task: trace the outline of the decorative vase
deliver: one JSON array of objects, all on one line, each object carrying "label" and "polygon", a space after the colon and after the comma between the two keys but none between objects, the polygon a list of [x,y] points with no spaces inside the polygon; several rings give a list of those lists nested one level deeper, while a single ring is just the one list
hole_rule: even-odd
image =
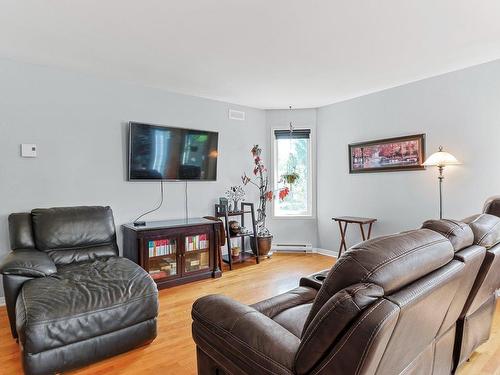
[{"label": "decorative vase", "polygon": [[258,255],[257,253],[255,236],[250,236],[250,240],[251,248],[254,254],[260,256],[269,256],[271,251],[273,235],[268,235],[270,236],[259,236],[257,237],[258,249]]},{"label": "decorative vase", "polygon": [[239,201],[235,199],[234,202],[233,207],[233,211],[237,211],[239,210],[238,203]]}]

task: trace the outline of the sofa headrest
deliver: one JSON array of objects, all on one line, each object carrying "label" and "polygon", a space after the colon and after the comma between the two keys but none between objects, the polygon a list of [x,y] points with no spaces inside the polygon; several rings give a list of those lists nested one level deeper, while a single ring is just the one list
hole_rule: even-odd
[{"label": "sofa headrest", "polygon": [[474,235],[472,230],[466,223],[458,221],[446,219],[438,220],[433,219],[423,222],[422,228],[428,229],[432,230],[441,234],[449,240],[453,246],[455,252],[472,245],[474,242]]},{"label": "sofa headrest", "polygon": [[494,215],[498,217],[500,217],[500,196],[493,196],[495,197],[491,197],[484,203],[483,213]]},{"label": "sofa headrest", "polygon": [[59,249],[67,249],[115,243],[115,229],[112,211],[110,207],[86,206],[79,207],[63,207],[43,209],[35,209],[31,212],[35,242],[38,249],[43,251]]},{"label": "sofa headrest", "polygon": [[342,255],[330,271],[313,304],[311,311],[313,315],[334,295],[341,290],[357,283],[371,283],[382,287],[385,295],[389,295],[409,284],[443,266],[452,260],[454,255],[454,250],[450,241],[439,233],[428,229],[420,229],[397,234],[375,238],[361,243],[353,247]]},{"label": "sofa headrest", "polygon": [[470,217],[464,220],[470,227],[474,235],[474,244],[488,248],[488,249],[494,246],[500,242],[500,217],[488,214],[478,214]]}]

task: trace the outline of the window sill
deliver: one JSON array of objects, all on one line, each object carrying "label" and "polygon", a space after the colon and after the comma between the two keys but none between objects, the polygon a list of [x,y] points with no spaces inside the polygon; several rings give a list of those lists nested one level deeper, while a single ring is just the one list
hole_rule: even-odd
[{"label": "window sill", "polygon": [[271,215],[271,219],[278,220],[316,220],[316,217],[313,215],[299,215],[281,216]]}]

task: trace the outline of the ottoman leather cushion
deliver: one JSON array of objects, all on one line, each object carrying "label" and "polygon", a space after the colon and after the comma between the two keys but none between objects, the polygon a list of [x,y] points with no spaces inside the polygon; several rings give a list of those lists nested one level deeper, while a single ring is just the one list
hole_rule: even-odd
[{"label": "ottoman leather cushion", "polygon": [[60,266],[57,273],[48,277],[34,279],[25,283],[16,303],[16,326],[20,341],[26,353],[37,353],[81,341],[125,328],[156,317],[158,308],[157,291],[156,285],[144,270],[128,259],[116,257],[105,257],[90,261]]}]

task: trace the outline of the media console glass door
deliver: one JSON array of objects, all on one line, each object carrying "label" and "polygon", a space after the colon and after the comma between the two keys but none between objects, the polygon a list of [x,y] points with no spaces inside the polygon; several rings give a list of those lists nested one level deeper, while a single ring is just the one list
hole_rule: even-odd
[{"label": "media console glass door", "polygon": [[190,274],[205,272],[213,267],[211,256],[211,244],[213,232],[210,227],[202,226],[190,229],[182,234],[163,235],[157,234],[153,236],[146,236],[143,240],[143,256],[145,268],[154,280],[159,281],[173,279]]},{"label": "media console glass door", "polygon": [[182,273],[187,274],[196,273],[201,271],[205,271],[211,268],[210,250],[211,242],[212,241],[210,228],[198,227],[200,228],[195,228],[183,237],[183,250]]},{"label": "media console glass door", "polygon": [[144,262],[147,270],[153,279],[158,280],[175,278],[179,276],[181,272],[180,261],[180,255],[179,238],[176,236],[167,236],[163,235],[146,238],[144,240],[144,249],[146,262]]}]

